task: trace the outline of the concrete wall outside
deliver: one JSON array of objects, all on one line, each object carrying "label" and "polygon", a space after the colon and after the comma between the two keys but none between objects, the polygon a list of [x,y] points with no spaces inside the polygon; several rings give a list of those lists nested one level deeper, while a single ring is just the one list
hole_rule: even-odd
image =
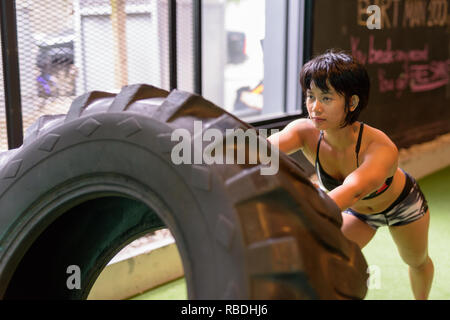
[{"label": "concrete wall outside", "polygon": [[113,261],[105,268],[97,279],[88,297],[89,300],[113,300],[126,299],[176,279],[184,276],[183,266],[176,246],[173,240],[160,240],[156,248],[142,253],[136,252],[136,255],[127,258],[122,260]]}]

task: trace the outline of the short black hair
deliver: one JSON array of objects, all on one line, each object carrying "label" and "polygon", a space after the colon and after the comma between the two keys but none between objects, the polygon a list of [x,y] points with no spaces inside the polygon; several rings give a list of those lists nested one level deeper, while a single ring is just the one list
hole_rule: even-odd
[{"label": "short black hair", "polygon": [[[327,79],[335,91],[339,94],[345,97],[345,108],[346,116],[342,128],[353,123],[357,120],[362,110],[367,107],[370,90],[370,79],[364,66],[357,61],[353,56],[341,50],[331,49],[307,62],[302,68],[300,75],[300,82],[304,97],[306,94],[306,90],[311,89],[311,81],[314,81],[315,85],[323,91],[329,91],[330,89],[327,84]],[[359,98],[359,103],[356,109],[352,113],[349,109],[352,95],[357,95]]]}]

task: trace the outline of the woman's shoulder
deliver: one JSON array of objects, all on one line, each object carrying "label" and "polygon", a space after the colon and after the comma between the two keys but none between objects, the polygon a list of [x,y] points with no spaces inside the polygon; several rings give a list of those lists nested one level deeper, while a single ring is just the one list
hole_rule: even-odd
[{"label": "woman's shoulder", "polygon": [[300,137],[301,143],[301,150],[306,154],[310,153],[314,145],[316,145],[321,131],[316,128],[311,119],[305,118],[301,118],[293,121],[288,124],[285,129],[288,132],[295,132],[298,137]]},{"label": "woman's shoulder", "polygon": [[311,120],[312,119],[306,118],[300,118],[295,120],[294,120],[289,123],[288,126],[294,126],[301,129],[310,129],[314,128],[315,129],[314,125]]},{"label": "woman's shoulder", "polygon": [[295,127],[297,131],[302,138],[302,146],[301,151],[302,149],[304,155],[308,157],[308,156],[312,156],[315,152],[320,135],[320,130],[316,128],[312,120],[308,118],[296,119],[295,123],[291,123],[293,127]]},{"label": "woman's shoulder", "polygon": [[300,150],[310,149],[309,148],[310,141],[315,129],[310,119],[302,118],[292,121],[285,126],[282,130],[271,135],[268,139],[271,143],[277,146],[280,150],[290,154]]},{"label": "woman's shoulder", "polygon": [[320,132],[320,130],[316,128],[312,120],[308,118],[303,118],[295,120],[296,124],[295,125],[299,128],[306,133],[319,134]]},{"label": "woman's shoulder", "polygon": [[308,140],[312,137],[317,137],[320,133],[320,132],[314,125],[311,119],[305,118],[301,118],[295,120],[291,122],[286,126],[285,130],[294,131],[300,135],[305,139]]},{"label": "woman's shoulder", "polygon": [[372,150],[380,148],[391,151],[398,154],[398,150],[396,145],[386,133],[379,129],[366,124],[364,124],[364,134],[366,141],[366,147],[368,150]]}]

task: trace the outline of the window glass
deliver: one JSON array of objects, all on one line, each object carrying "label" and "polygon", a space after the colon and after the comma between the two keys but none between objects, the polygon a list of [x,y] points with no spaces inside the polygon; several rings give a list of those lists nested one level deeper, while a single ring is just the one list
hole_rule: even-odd
[{"label": "window glass", "polygon": [[42,114],[66,114],[75,97],[92,90],[116,92],[126,85],[136,83],[147,83],[167,90],[169,86],[168,33],[168,16],[167,1],[151,0],[45,0],[35,1],[29,0],[16,0],[18,43],[23,123],[24,130]]},{"label": "window glass", "polygon": [[[116,92],[126,85],[136,83],[146,83],[169,90],[170,81],[168,0],[17,0],[16,5],[23,126],[25,130],[42,114],[66,114],[75,97],[92,90]],[[283,0],[202,0],[202,95],[222,108],[246,120],[254,116],[282,114],[289,109],[289,99],[285,98],[286,69],[292,69],[286,62],[286,30],[289,1]],[[177,53],[178,89],[194,92],[194,55],[193,0],[177,0]],[[0,143],[6,144],[6,126],[1,123]],[[0,102],[4,108],[4,95],[0,92]],[[264,78],[268,87],[264,91]],[[3,111],[0,121],[5,117]]]},{"label": "window glass", "polygon": [[261,0],[204,0],[202,9],[203,19],[202,38],[203,52],[203,95],[219,106],[241,117],[261,114],[263,107],[263,81],[264,77],[263,44],[265,33],[265,1]]}]

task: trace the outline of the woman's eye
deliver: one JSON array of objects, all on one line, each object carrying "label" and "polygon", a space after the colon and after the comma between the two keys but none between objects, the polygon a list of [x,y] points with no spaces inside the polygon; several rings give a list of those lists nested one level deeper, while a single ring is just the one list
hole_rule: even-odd
[{"label": "woman's eye", "polygon": [[326,97],[322,100],[327,101],[331,101],[331,98]]}]

